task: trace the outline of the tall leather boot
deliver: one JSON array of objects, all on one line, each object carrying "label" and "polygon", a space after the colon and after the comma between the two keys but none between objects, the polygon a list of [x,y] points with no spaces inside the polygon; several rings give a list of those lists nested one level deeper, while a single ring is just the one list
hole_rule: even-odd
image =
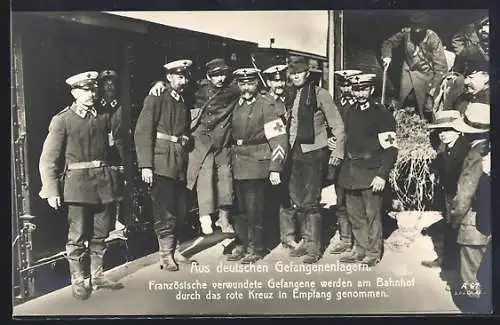
[{"label": "tall leather boot", "polygon": [[295,249],[298,245],[295,240],[295,223],[294,218],[295,211],[290,208],[286,208],[282,207],[279,212],[280,228],[280,239],[283,246],[290,249]]},{"label": "tall leather boot", "polygon": [[224,209],[219,209],[219,213],[217,221],[215,223],[216,226],[220,227],[222,232],[225,233],[235,233],[235,231],[229,220],[229,216],[230,214],[228,210]]},{"label": "tall leather boot", "polygon": [[113,281],[109,279],[104,275],[103,270],[103,259],[104,253],[91,252],[90,258],[91,266],[91,281],[93,290],[102,289],[107,289],[116,290],[124,288],[123,284],[119,282]]},{"label": "tall leather boot", "polygon": [[306,244],[307,255],[302,259],[303,263],[311,264],[315,263],[320,260],[321,256],[321,214],[318,212],[306,212],[305,218],[307,219],[308,231],[309,238]]},{"label": "tall leather boot", "polygon": [[71,278],[72,293],[75,298],[79,300],[85,300],[89,298],[91,294],[91,289],[85,286],[84,277],[84,270],[83,265],[80,261],[76,260],[70,260],[68,259]]},{"label": "tall leather boot", "polygon": [[179,268],[173,256],[175,239],[173,233],[168,235],[158,236],[159,247],[160,265],[160,269],[165,270],[170,272],[177,271]]}]

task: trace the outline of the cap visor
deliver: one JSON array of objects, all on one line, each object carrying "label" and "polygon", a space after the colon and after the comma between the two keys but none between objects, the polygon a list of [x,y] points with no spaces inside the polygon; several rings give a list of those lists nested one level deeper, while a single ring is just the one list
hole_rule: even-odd
[{"label": "cap visor", "polygon": [[467,133],[486,133],[490,131],[488,130],[474,128],[466,124],[463,119],[460,119],[452,123],[452,127],[456,130],[460,132]]}]

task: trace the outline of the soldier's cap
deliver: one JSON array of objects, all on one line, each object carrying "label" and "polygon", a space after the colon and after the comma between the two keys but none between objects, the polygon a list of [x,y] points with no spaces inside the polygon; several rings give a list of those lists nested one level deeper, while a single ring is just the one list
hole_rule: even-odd
[{"label": "soldier's cap", "polygon": [[258,78],[258,74],[261,70],[254,68],[241,68],[234,71],[233,74],[236,77],[237,81],[247,81],[254,80]]},{"label": "soldier's cap", "polygon": [[269,81],[270,80],[284,80],[286,75],[286,73],[287,65],[274,65],[264,70],[263,73]]},{"label": "soldier's cap", "polygon": [[348,79],[351,84],[353,88],[361,88],[374,85],[374,80],[376,76],[375,74],[358,74],[360,75],[355,75],[351,77]]},{"label": "soldier's cap", "polygon": [[115,71],[111,70],[104,70],[100,72],[98,79],[101,80],[109,78],[112,79],[116,79],[117,77],[117,73]]},{"label": "soldier's cap", "polygon": [[346,86],[350,85],[350,83],[349,78],[356,75],[362,74],[362,71],[360,70],[337,70],[339,71],[334,71],[334,75],[338,77],[339,83],[344,86]]},{"label": "soldier's cap", "polygon": [[456,130],[460,132],[467,133],[485,133],[489,132],[490,126],[490,105],[481,103],[471,103],[467,105],[467,106],[463,116],[455,121],[452,126]]},{"label": "soldier's cap", "polygon": [[220,58],[215,58],[206,63],[206,72],[208,75],[212,75],[225,72],[229,70],[230,69],[228,65],[226,64],[224,59]]},{"label": "soldier's cap", "polygon": [[65,82],[72,88],[81,88],[89,86],[95,86],[99,73],[96,71],[88,71],[86,72],[80,73],[72,76],[66,79]]},{"label": "soldier's cap", "polygon": [[449,128],[453,128],[453,122],[454,122],[458,119],[460,119],[461,115],[459,111],[453,110],[443,110],[435,113],[434,119],[432,124],[427,125],[428,128],[432,129],[443,128],[441,129]]},{"label": "soldier's cap", "polygon": [[293,74],[302,72],[309,71],[309,65],[308,61],[305,57],[299,56],[290,56],[289,59],[288,64],[288,68],[289,72]]},{"label": "soldier's cap", "polygon": [[193,63],[191,60],[185,59],[180,59],[182,60],[178,60],[170,62],[164,65],[164,67],[169,74],[178,74],[185,75],[190,73],[190,67],[191,67]]},{"label": "soldier's cap", "polygon": [[487,24],[489,24],[489,16],[486,16],[479,20],[477,24],[475,24],[479,27],[481,27]]}]

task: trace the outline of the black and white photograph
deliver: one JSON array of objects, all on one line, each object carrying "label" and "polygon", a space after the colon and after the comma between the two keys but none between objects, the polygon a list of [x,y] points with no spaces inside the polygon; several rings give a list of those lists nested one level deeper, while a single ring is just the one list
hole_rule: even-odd
[{"label": "black and white photograph", "polygon": [[490,30],[488,10],[470,9],[410,10],[406,9],[344,10],[134,11],[11,11],[11,171],[12,317],[81,316],[103,317],[142,316],[256,316],[432,314],[489,314],[493,313],[490,144]]}]

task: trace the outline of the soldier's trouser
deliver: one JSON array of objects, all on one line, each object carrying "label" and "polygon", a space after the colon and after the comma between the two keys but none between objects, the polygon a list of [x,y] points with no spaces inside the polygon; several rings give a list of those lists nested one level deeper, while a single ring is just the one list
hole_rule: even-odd
[{"label": "soldier's trouser", "polygon": [[462,284],[473,287],[478,284],[478,273],[482,260],[488,246],[480,245],[460,245],[460,276],[463,283]]},{"label": "soldier's trouser", "polygon": [[291,165],[291,170],[289,184],[289,191],[291,207],[286,213],[291,216],[297,214],[301,226],[302,236],[304,243],[304,247],[309,255],[320,256],[321,244],[321,218],[320,209],[321,191],[324,177],[327,166],[328,149],[326,148],[303,153],[299,145],[295,145],[292,150]]},{"label": "soldier's trouser", "polygon": [[373,193],[371,188],[360,190],[346,190],[346,204],[347,214],[352,226],[352,230],[355,242],[354,246],[358,253],[371,257],[376,257],[380,259],[382,247],[382,227],[381,210],[383,197],[381,192],[377,193]]},{"label": "soldier's trouser", "polygon": [[251,180],[235,180],[234,184],[236,199],[238,213],[234,215],[234,222],[236,235],[246,249],[248,253],[262,254],[264,249],[264,222],[266,195],[268,193],[269,181],[266,179],[253,179]]},{"label": "soldier's trouser", "polygon": [[335,190],[337,198],[335,210],[335,213],[339,227],[339,235],[341,241],[345,243],[350,245],[352,242],[352,229],[351,224],[347,216],[345,201],[345,190],[341,185],[335,184]]},{"label": "soldier's trouser", "polygon": [[198,175],[196,187],[197,191],[197,196],[200,216],[212,214],[219,207],[228,206],[232,205],[233,185],[230,155],[229,149],[225,148],[220,152],[218,153],[209,152],[203,162]]},{"label": "soldier's trouser", "polygon": [[173,253],[175,246],[175,241],[178,234],[175,232],[182,231],[182,226],[184,222],[186,211],[186,193],[185,184],[179,181],[159,175],[155,175],[156,179],[151,192],[153,207],[154,229],[158,237],[160,251],[160,255]]},{"label": "soldier's trouser", "polygon": [[67,255],[69,260],[80,261],[87,253],[87,249],[85,246],[85,241],[88,241],[88,248],[91,255],[94,254],[104,255],[106,248],[105,240],[108,236],[114,222],[114,217],[112,214],[112,206],[116,202],[112,202],[108,204],[68,204],[68,219],[69,227],[66,248]]}]

